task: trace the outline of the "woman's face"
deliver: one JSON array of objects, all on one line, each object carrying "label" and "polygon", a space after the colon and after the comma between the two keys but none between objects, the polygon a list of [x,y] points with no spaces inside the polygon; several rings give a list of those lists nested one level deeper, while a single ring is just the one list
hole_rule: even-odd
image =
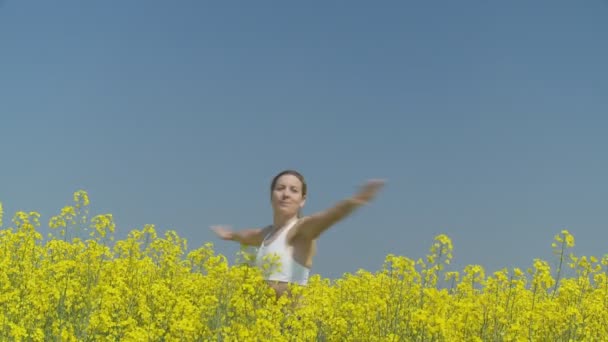
[{"label": "woman's face", "polygon": [[302,183],[295,175],[286,174],[278,178],[272,190],[271,199],[272,206],[274,211],[290,217],[297,215],[300,209],[304,206],[305,200],[302,191]]}]

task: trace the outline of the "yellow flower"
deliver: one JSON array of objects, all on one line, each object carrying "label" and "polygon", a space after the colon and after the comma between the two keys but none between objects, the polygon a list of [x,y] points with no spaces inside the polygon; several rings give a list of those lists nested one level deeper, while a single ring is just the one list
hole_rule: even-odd
[{"label": "yellow flower", "polygon": [[[570,255],[569,263],[575,271],[567,276],[551,270],[548,261],[535,259],[527,274],[516,266],[511,273],[506,267],[488,275],[481,265],[466,265],[463,270],[443,270],[451,261],[453,246],[446,234],[435,237],[426,258],[415,259],[389,253],[378,273],[362,269],[331,280],[313,274],[307,286],[291,286],[291,295],[276,299],[273,291],[263,280],[263,271],[253,266],[249,255],[238,255],[246,262],[229,263],[226,256],[214,252],[212,243],[202,242],[200,247],[187,251],[187,241],[171,230],[159,237],[152,224],[126,233],[126,237],[110,244],[106,237],[117,229],[111,214],[94,215],[90,220],[85,209],[89,204],[85,191],[74,195],[75,206],[66,206],[48,224],[67,235],[80,226],[92,227],[92,235],[67,239],[50,236],[44,242],[38,230],[40,214],[33,212],[16,212],[13,221],[16,227],[0,230],[0,318],[6,329],[0,330],[0,340],[44,341],[58,337],[64,341],[97,340],[139,341],[144,340],[305,341],[407,341],[411,340],[460,341],[504,340],[508,341],[601,340],[608,335],[606,300],[608,296],[608,254],[602,257]],[[575,244],[570,232],[563,231],[555,237],[552,248],[557,255],[560,268],[567,249]],[[277,266],[268,258],[265,271]],[[438,279],[446,279],[449,289],[439,284]]]}]

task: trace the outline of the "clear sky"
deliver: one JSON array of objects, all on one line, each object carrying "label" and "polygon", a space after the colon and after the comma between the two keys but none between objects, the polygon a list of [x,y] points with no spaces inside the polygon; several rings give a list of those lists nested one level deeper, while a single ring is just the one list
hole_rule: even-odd
[{"label": "clear sky", "polygon": [[504,267],[529,267],[537,256],[552,261],[551,244],[554,235],[566,228],[577,238],[575,253],[600,256],[608,252],[608,0],[476,1],[88,1],[66,0],[44,1],[4,0],[0,2],[0,197],[5,209],[5,227],[16,210],[40,211],[46,224],[80,188],[90,193],[92,213],[114,213],[119,237],[150,222],[161,232],[172,228],[188,240],[191,249],[212,240],[218,253],[233,257],[239,246],[215,238],[208,226],[227,223],[238,229],[270,224],[269,183],[274,174],[290,167],[301,171],[307,179],[310,191],[305,214],[321,210],[348,196],[369,178],[387,178],[387,185],[377,199],[321,236],[312,273],[333,278],[359,269],[378,270],[389,252],[417,259],[425,255],[435,235],[445,233],[454,240],[454,268],[481,263],[489,272]]}]

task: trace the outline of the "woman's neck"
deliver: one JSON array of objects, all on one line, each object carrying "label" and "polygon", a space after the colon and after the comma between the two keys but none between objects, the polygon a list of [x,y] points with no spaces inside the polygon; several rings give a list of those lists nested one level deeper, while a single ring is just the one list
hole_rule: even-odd
[{"label": "woman's neck", "polygon": [[273,224],[273,228],[275,229],[279,229],[296,219],[298,218],[297,215],[291,216],[275,215],[274,217]]}]

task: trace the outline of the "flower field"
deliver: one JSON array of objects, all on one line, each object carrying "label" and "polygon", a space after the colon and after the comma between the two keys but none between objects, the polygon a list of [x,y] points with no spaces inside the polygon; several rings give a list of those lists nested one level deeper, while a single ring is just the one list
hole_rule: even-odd
[{"label": "flower field", "polygon": [[89,216],[89,201],[86,191],[74,193],[74,202],[47,221],[52,233],[44,237],[39,231],[41,216],[34,212],[16,212],[10,222],[0,206],[0,340],[21,341],[388,341],[599,341],[608,339],[608,257],[576,256],[568,251],[575,243],[573,236],[565,230],[556,235],[552,244],[555,261],[534,260],[530,269],[505,269],[488,275],[480,265],[469,265],[459,272],[445,271],[452,258],[452,242],[446,235],[437,235],[425,259],[413,260],[402,256],[388,255],[381,269],[374,271],[361,270],[332,281],[314,274],[307,287],[293,288],[293,296],[277,299],[262,279],[261,271],[251,267],[253,255],[244,250],[235,264],[229,264],[226,257],[215,253],[210,242],[197,249],[188,249],[187,242],[172,230],[159,237],[153,225],[130,231],[125,239],[114,240],[115,224],[111,214]]}]

